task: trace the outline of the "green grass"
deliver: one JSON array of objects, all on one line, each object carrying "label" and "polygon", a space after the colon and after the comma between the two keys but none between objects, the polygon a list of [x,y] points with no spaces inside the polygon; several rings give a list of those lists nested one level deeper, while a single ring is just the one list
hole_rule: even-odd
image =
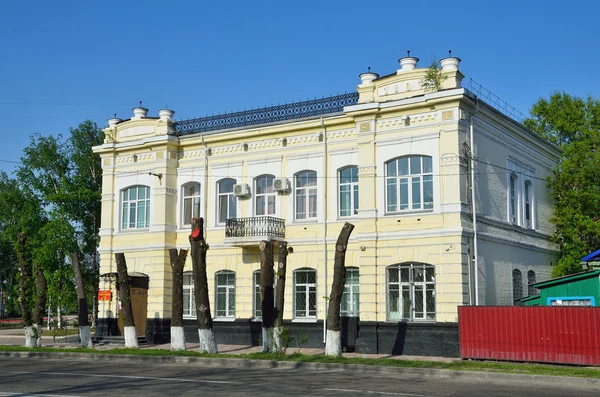
[{"label": "green grass", "polygon": [[595,378],[600,378],[600,368],[593,368],[539,364],[472,361],[439,362],[431,361],[415,361],[380,358],[358,358],[332,357],[321,355],[307,355],[296,353],[287,355],[263,353],[254,353],[238,355],[230,354],[203,354],[193,351],[183,351],[173,352],[168,350],[136,349],[117,348],[108,350],[76,348],[63,349],[53,348],[43,348],[31,349],[19,346],[0,346],[0,351],[66,352],[71,353],[85,353],[107,355],[126,354],[140,356],[175,356],[205,358],[227,358],[300,362],[330,363],[341,364],[354,364],[406,368],[419,368],[442,369],[464,371],[477,371],[535,375],[560,376]]}]

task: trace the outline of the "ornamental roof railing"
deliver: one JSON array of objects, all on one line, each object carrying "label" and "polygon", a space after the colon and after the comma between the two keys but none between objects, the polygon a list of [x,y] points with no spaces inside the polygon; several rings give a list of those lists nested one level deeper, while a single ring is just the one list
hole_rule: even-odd
[{"label": "ornamental roof railing", "polygon": [[247,110],[217,115],[203,117],[179,121],[175,125],[175,131],[178,136],[212,131],[245,127],[313,117],[342,112],[344,107],[357,104],[358,98],[358,92],[352,92],[328,97],[268,107]]}]

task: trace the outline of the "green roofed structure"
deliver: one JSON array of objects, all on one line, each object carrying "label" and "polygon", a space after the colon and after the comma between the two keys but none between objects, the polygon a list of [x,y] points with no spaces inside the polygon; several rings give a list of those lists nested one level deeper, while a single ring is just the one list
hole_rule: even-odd
[{"label": "green roofed structure", "polygon": [[588,271],[553,279],[533,284],[533,287],[539,290],[539,294],[531,296],[521,299],[521,303],[525,306],[600,306],[600,269]]}]

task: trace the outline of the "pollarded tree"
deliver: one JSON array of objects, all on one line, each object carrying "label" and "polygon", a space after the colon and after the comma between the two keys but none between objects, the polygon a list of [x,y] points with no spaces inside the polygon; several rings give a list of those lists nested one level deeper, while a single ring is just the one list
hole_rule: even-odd
[{"label": "pollarded tree", "polygon": [[582,98],[572,96],[562,92],[555,92],[547,99],[540,99],[531,109],[531,118],[525,121],[525,125],[534,131],[541,137],[559,146],[562,150],[560,161],[549,181],[554,200],[554,212],[551,220],[557,227],[552,239],[560,246],[559,263],[553,270],[553,277],[575,273],[582,270],[580,263],[581,258],[590,252],[600,247],[600,171],[600,101],[592,97]]},{"label": "pollarded tree", "polygon": [[171,327],[171,350],[186,350],[186,342],[183,324],[183,271],[187,255],[187,250],[179,250],[179,254],[175,248],[169,250],[170,259],[172,271],[172,304]]}]

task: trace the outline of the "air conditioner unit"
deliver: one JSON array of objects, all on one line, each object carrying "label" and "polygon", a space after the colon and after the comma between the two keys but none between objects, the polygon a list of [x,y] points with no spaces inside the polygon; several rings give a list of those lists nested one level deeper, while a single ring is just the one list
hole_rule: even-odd
[{"label": "air conditioner unit", "polygon": [[288,178],[275,178],[273,182],[273,187],[275,191],[281,192],[285,192],[290,190],[290,182]]},{"label": "air conditioner unit", "polygon": [[250,195],[250,189],[248,184],[244,183],[240,184],[237,184],[233,186],[234,195],[238,197],[246,197]]}]

